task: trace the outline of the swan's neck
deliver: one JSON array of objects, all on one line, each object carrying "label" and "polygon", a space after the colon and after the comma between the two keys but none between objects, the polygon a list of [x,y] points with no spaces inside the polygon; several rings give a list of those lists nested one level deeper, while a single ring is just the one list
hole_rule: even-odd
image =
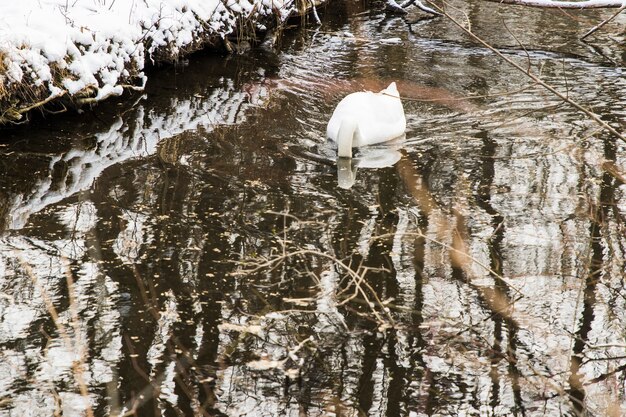
[{"label": "swan's neck", "polygon": [[337,138],[338,150],[338,156],[345,158],[352,158],[352,149],[354,138],[355,133],[357,128],[357,124],[355,120],[350,118],[346,118],[342,120],[339,130]]}]

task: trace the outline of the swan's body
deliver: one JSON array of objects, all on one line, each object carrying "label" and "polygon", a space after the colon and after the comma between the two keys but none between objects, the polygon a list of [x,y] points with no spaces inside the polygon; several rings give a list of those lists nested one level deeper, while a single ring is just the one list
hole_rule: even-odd
[{"label": "swan's body", "polygon": [[352,148],[385,142],[400,137],[406,130],[406,120],[403,108],[395,82],[392,82],[387,88],[378,93],[370,92],[359,92],[350,94],[341,100],[334,111],[327,127],[327,136],[338,143],[338,157],[352,158]]}]

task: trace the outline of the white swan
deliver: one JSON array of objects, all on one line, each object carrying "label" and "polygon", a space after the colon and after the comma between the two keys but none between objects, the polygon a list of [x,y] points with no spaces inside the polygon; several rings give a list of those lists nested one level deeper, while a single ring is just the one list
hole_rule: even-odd
[{"label": "white swan", "polygon": [[327,136],[332,140],[336,141],[338,146],[338,157],[352,158],[352,148],[384,142],[397,138],[405,132],[406,126],[406,120],[402,104],[395,82],[392,82],[387,88],[378,93],[368,91],[352,93],[342,99],[335,109],[327,127]]}]

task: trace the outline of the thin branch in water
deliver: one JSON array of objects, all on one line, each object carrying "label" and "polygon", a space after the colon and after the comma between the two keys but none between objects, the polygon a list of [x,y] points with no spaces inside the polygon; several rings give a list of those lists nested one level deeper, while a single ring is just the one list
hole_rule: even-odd
[{"label": "thin branch in water", "polygon": [[576,101],[572,100],[552,86],[541,79],[540,77],[528,72],[517,63],[512,60],[490,44],[464,26],[456,19],[436,4],[432,3],[434,7],[438,9],[453,23],[462,30],[469,36],[477,42],[494,53],[499,57],[512,66],[525,74],[536,83],[540,85],[554,94],[558,97],[586,115],[599,125],[614,135],[621,140],[626,142],[626,137],[621,133],[601,119],[599,115],[586,108]]},{"label": "thin branch in water", "polygon": [[316,24],[320,25],[322,24],[317,11],[315,3],[315,0],[309,0],[311,5],[312,13],[316,22]]},{"label": "thin branch in water", "polygon": [[502,23],[506,30],[515,40],[519,46],[523,49],[527,59],[528,64],[527,71],[529,73],[531,72],[531,68],[532,62],[530,56],[530,55],[527,50],[523,44],[509,28],[504,19],[502,19]]},{"label": "thin branch in water", "polygon": [[565,67],[565,60],[563,59],[562,61],[563,77],[565,83],[566,93],[566,97],[570,98],[569,97],[569,92],[570,90],[568,81],[567,74]]},{"label": "thin branch in water", "polygon": [[486,0],[502,4],[527,6],[528,7],[562,9],[576,9],[580,10],[585,9],[612,8],[620,8],[624,6],[624,1],[620,0],[594,0],[572,1],[548,0]]},{"label": "thin branch in water", "polygon": [[600,29],[615,18],[623,11],[626,9],[626,3],[624,3],[624,5],[619,9],[611,16],[592,28],[588,31],[582,36],[580,38],[581,42],[583,40],[594,33],[598,30]]},{"label": "thin branch in water", "polygon": [[525,86],[515,90],[509,91],[497,92],[484,94],[470,95],[453,98],[446,97],[438,98],[423,98],[409,97],[403,96],[401,101],[406,101],[436,103],[443,103],[444,105],[448,102],[461,102],[470,100],[475,99],[486,99],[498,97],[514,96],[516,94],[524,92],[533,86],[533,84],[529,84]]}]

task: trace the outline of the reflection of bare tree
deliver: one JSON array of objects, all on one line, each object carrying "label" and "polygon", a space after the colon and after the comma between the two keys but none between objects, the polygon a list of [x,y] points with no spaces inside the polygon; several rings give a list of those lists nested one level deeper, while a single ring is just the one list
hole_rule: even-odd
[{"label": "reflection of bare tree", "polygon": [[[2,258],[5,300],[2,310],[5,344],[29,337],[28,343],[37,346],[37,339],[47,340],[47,349],[24,358],[18,351],[5,350],[3,356],[8,366],[3,374],[5,393],[14,393],[9,405],[15,415],[21,415],[36,404],[45,404],[40,413],[50,415],[61,409],[73,416],[86,406],[80,394],[73,391],[72,358],[89,344],[89,362],[85,370],[89,387],[107,387],[111,411],[122,413],[155,397],[155,407],[163,409],[165,404],[177,405],[177,388],[173,378],[181,372],[173,366],[178,363],[163,359],[169,349],[180,349],[172,341],[176,324],[190,311],[180,311],[179,298],[171,291],[160,298],[154,278],[146,279],[135,267],[136,284],[127,289],[111,281],[107,266],[112,258],[131,266],[141,262],[146,245],[158,244],[161,238],[141,207],[153,205],[159,196],[150,192],[136,196],[136,182],[131,188],[116,184],[106,195],[105,201],[87,201],[68,206],[56,214],[66,237],[51,243],[18,237],[4,237]],[[210,129],[222,124],[240,121],[245,117],[245,108],[257,105],[264,99],[263,86],[238,91],[231,80],[222,79],[222,85],[210,91],[209,97],[192,97],[185,101],[178,100],[165,113],[158,109],[146,110],[141,104],[113,124],[108,131],[96,135],[93,145],[82,150],[70,149],[55,155],[42,155],[40,168],[26,183],[4,188],[5,200],[3,223],[10,229],[22,228],[32,215],[89,187],[107,169],[122,162],[154,154],[160,141],[190,129]],[[82,343],[68,347],[53,335],[55,331],[45,316],[45,299],[64,300],[63,258],[76,265],[76,304],[81,318],[80,327],[85,333],[71,336]],[[204,239],[197,231],[190,236],[189,245],[180,252],[180,274],[190,285],[197,275]],[[132,393],[129,398],[119,394],[120,366],[142,370],[138,379],[147,378],[141,385],[160,380],[159,393]],[[135,316],[135,293],[153,315],[156,337],[142,346],[128,330],[145,328],[145,318]],[[152,174],[144,178],[131,175],[131,183],[142,180],[143,186],[160,188]],[[15,390],[25,378],[39,381],[34,390]],[[125,359],[119,354],[126,349],[140,350],[145,357],[142,361],[132,353]],[[60,321],[65,324],[71,307],[60,306]],[[197,298],[192,306],[190,321],[202,311]],[[22,162],[12,154],[5,157],[5,164]],[[41,326],[41,336],[32,340],[32,334]],[[48,401],[59,390],[57,403]],[[37,278],[38,287],[28,278],[29,274]],[[101,228],[102,222],[120,227]],[[146,293],[155,299],[148,304]],[[27,264],[29,273],[19,266]]]}]

